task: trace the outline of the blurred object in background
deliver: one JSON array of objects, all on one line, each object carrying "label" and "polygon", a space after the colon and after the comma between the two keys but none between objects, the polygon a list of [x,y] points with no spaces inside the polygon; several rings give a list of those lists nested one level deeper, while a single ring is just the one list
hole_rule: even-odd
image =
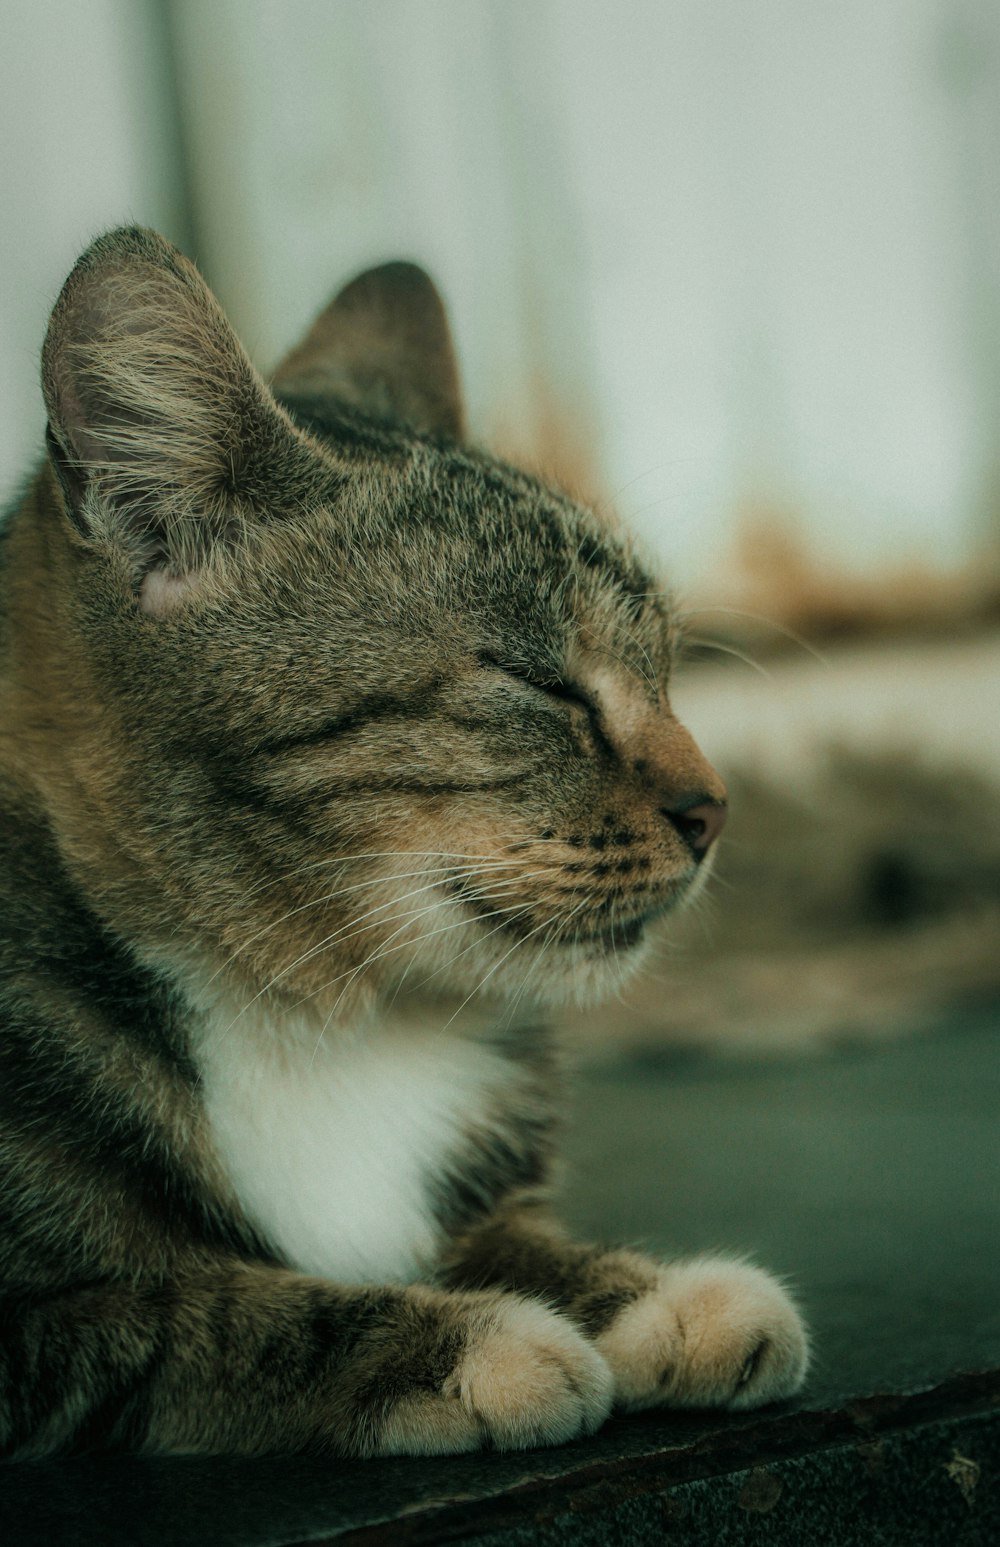
[{"label": "blurred object in background", "polygon": [[[971,0],[849,0],[822,8],[788,0],[714,0],[702,6],[644,0],[282,0],[46,0],[6,10],[0,98],[5,151],[0,339],[0,475],[10,491],[42,446],[36,362],[49,308],[74,257],[98,229],[133,219],[159,228],[197,257],[255,358],[269,368],[337,285],[361,266],[404,255],[426,264],[450,302],[476,436],[619,513],[663,563],[690,612],[691,662],[677,692],[694,731],[734,786],[734,811],[703,945],[697,920],[663,965],[672,991],[641,991],[618,1020],[621,1037],[787,1043],[917,1024],[937,1005],[996,988],[1000,567],[1000,8]],[[743,668],[742,656],[767,664],[770,683]],[[822,668],[789,634],[829,653]]]},{"label": "blurred object in background", "polygon": [[617,504],[687,588],[733,591],[770,527],[791,531],[806,564],[870,582],[873,573],[922,575],[930,588],[1000,554],[1000,9],[970,0],[850,0],[831,8],[785,0],[715,0],[703,6],[634,0],[617,9],[595,0],[292,0],[45,0],[30,9],[8,7],[2,60],[5,157],[2,422],[19,426],[4,469],[35,454],[39,406],[25,419],[46,312],[71,259],[100,226],[131,219],[153,223],[192,249],[256,359],[272,365],[337,283],[364,264],[406,254],[435,273],[455,315],[476,434]]},{"label": "blurred object in background", "polygon": [[69,270],[84,247],[101,230],[132,221],[153,225],[190,251],[193,240],[166,7],[157,0],[41,0],[30,6],[7,0],[2,7],[2,47],[0,51],[0,343],[0,504],[5,502],[41,456],[44,415],[39,380],[40,354],[49,314]]}]

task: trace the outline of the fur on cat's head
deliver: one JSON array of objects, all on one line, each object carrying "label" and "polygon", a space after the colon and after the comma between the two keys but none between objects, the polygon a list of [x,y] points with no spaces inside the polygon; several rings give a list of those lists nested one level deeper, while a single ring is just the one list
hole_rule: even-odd
[{"label": "fur on cat's head", "polygon": [[249,361],[195,268],[159,236],[133,228],[100,238],[77,263],[54,310],[42,359],[51,458],[43,489],[23,515],[38,529],[15,612],[34,657],[34,688],[21,673],[22,744],[69,863],[107,923],[147,955],[211,966],[250,991],[333,1006],[411,985],[448,994],[528,992],[548,1000],[606,990],[638,955],[646,924],[692,891],[724,811],[724,787],[669,708],[667,689],[677,627],[661,591],[611,524],[536,480],[463,443],[457,372],[444,310],[428,278],[413,266],[395,263],[361,276],[338,296],[267,387]]}]

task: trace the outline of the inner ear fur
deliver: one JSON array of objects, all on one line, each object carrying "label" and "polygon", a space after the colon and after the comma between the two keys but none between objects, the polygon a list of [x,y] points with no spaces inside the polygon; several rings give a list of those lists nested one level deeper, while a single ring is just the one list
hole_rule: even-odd
[{"label": "inner ear fur", "polygon": [[67,280],[52,315],[42,355],[42,385],[49,417],[49,449],[73,520],[84,533],[123,541],[134,560],[138,580],[156,566],[176,575],[192,572],[204,560],[209,545],[252,512],[267,513],[301,496],[307,460],[300,435],[277,404],[240,345],[216,301],[194,266],[156,232],[128,227],[101,237],[83,254]]},{"label": "inner ear fur", "polygon": [[377,417],[400,420],[425,433],[460,439],[465,431],[457,361],[445,308],[433,282],[419,266],[406,262],[392,262],[362,273],[337,294],[298,346],[283,360],[272,381],[279,393],[331,396]]}]

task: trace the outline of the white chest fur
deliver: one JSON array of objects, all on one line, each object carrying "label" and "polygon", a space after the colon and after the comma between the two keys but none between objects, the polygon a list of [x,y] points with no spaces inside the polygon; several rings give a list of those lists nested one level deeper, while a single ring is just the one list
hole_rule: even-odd
[{"label": "white chest fur", "polygon": [[325,1033],[308,1018],[277,1025],[253,1011],[229,1026],[230,1015],[215,1010],[198,1050],[207,1114],[218,1158],[248,1218],[287,1264],[301,1271],[350,1283],[414,1280],[434,1260],[439,1239],[430,1188],[470,1125],[485,1119],[501,1085],[510,1078],[510,1067],[494,1049],[449,1033],[405,1025]]}]

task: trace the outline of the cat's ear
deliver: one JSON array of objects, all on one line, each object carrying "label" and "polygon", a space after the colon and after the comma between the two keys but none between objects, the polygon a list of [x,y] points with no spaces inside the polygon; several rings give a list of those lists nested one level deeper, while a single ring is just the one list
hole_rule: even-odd
[{"label": "cat's ear", "polygon": [[209,290],[192,264],[156,233],[130,227],[101,237],[85,252],[68,278],[52,315],[42,357],[43,388],[49,417],[49,450],[71,517],[83,535],[112,542],[126,553],[144,608],[162,613],[191,589],[213,546],[232,538],[246,520],[294,501],[307,458],[301,438],[254,369]]},{"label": "cat's ear", "polygon": [[281,364],[273,380],[279,393],[334,396],[379,417],[400,419],[420,431],[460,439],[464,423],[458,367],[445,308],[432,281],[422,269],[412,263],[392,262],[362,273],[337,294],[303,340]]}]

